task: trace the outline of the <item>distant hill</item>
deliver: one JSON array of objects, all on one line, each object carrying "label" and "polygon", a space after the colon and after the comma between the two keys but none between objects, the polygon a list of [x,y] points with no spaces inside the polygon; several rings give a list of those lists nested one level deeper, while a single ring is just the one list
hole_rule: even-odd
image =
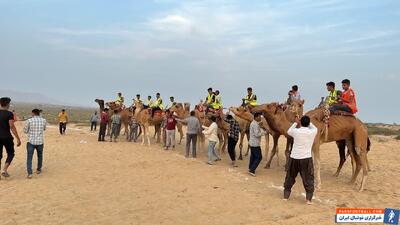
[{"label": "distant hill", "polygon": [[23,92],[10,90],[0,90],[0,96],[3,97],[9,97],[11,98],[13,103],[20,102],[20,103],[39,104],[60,105],[78,106],[77,105],[77,104],[60,101],[49,97],[44,95],[40,93]]}]

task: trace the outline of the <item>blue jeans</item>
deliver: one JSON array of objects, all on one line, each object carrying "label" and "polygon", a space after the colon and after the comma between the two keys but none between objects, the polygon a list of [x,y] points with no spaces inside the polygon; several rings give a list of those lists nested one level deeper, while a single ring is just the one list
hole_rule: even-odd
[{"label": "blue jeans", "polygon": [[38,163],[37,170],[41,170],[42,166],[43,156],[43,151],[44,145],[32,145],[32,144],[28,142],[27,145],[27,170],[28,174],[32,174],[32,160],[35,148],[37,151]]},{"label": "blue jeans", "polygon": [[208,161],[211,162],[212,162],[212,159],[214,155],[217,159],[221,159],[220,158],[216,152],[215,147],[217,142],[213,141],[209,141],[208,150]]}]

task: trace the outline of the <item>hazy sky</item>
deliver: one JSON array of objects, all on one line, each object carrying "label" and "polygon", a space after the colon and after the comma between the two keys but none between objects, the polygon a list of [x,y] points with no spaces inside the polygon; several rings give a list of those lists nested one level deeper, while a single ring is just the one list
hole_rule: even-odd
[{"label": "hazy sky", "polygon": [[40,93],[60,100],[94,106],[94,98],[113,99],[119,90],[130,100],[138,92],[145,96],[160,91],[166,102],[170,95],[176,96],[177,101],[197,102],[206,96],[206,89],[210,86],[221,90],[225,106],[239,105],[248,85],[253,87],[261,102],[284,101],[291,84],[298,84],[302,95],[306,100],[306,109],[314,107],[319,101],[321,96],[326,96],[325,82],[332,80],[339,84],[342,79],[349,78],[357,94],[360,119],[372,122],[400,122],[400,105],[395,90],[400,84],[400,0],[328,0],[324,1],[306,0],[289,0],[259,1],[255,0],[201,1],[147,0],[140,1],[78,0],[0,0],[0,89]]}]

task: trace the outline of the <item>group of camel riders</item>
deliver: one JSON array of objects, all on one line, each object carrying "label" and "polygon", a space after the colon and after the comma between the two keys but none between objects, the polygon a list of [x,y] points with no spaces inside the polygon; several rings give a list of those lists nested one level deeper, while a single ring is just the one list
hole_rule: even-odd
[{"label": "group of camel riders", "polygon": [[[329,95],[324,102],[328,104],[331,112],[341,111],[353,114],[357,113],[357,108],[355,92],[350,87],[350,80],[344,79],[342,83],[343,92],[335,88],[335,83],[331,81],[326,84]],[[152,116],[154,116],[154,112],[158,110],[161,111],[168,109],[176,105],[175,99],[172,95],[170,98],[170,105],[164,107],[160,93],[156,93],[156,101],[152,101],[152,96],[148,96],[146,102],[142,101],[140,94],[137,94],[135,99],[133,99],[133,107],[138,103],[142,104],[144,108],[148,108],[152,109]],[[222,110],[222,99],[219,90],[213,91],[212,87],[207,89],[208,93],[204,103],[202,100],[199,106],[200,107],[206,106],[206,113],[211,112],[219,114]],[[253,93],[252,86],[247,89],[247,95],[242,100],[242,106],[250,109],[257,105],[257,95]],[[289,96],[287,102],[289,105],[292,100],[301,100],[301,96],[297,85],[294,85],[288,94]],[[124,98],[120,92],[118,95],[115,104],[122,109],[124,108]]]},{"label": "group of camel riders", "polygon": [[[143,101],[140,94],[137,94],[133,101],[132,107],[135,108],[137,104],[143,105],[144,109],[152,109],[152,117],[156,111],[162,111],[166,109],[168,109],[176,105],[175,99],[172,95],[170,98],[170,105],[167,105],[167,107],[164,107],[163,101],[161,97],[160,93],[156,93],[156,100],[154,101],[152,100],[152,96],[148,96],[148,97],[145,103]],[[121,110],[125,107],[124,104],[124,98],[122,95],[122,93],[118,93],[115,103]]]}]

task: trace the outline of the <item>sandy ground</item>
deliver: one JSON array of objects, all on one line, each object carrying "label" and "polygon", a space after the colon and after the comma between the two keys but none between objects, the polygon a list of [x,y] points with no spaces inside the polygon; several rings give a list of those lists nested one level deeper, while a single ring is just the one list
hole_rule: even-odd
[{"label": "sandy ground", "polygon": [[[239,167],[234,169],[229,166],[228,154],[223,154],[223,160],[214,166],[205,165],[206,149],[200,150],[198,159],[184,159],[183,154],[183,145],[179,145],[175,151],[165,151],[157,144],[145,148],[139,144],[122,141],[118,143],[97,143],[97,134],[89,132],[86,128],[67,129],[67,136],[60,136],[55,127],[50,127],[46,133],[45,155],[43,173],[30,180],[26,179],[26,151],[24,146],[17,149],[15,159],[10,170],[11,178],[0,180],[0,224],[94,224],[285,224],[334,224],[335,207],[400,207],[400,192],[399,141],[391,140],[381,143],[375,140],[369,158],[373,170],[369,176],[366,191],[359,193],[354,185],[348,184],[351,174],[351,163],[347,162],[339,178],[333,177],[338,163],[338,153],[334,144],[327,144],[322,146],[322,190],[317,192],[312,206],[305,206],[303,192],[300,176],[293,190],[291,201],[282,202],[282,186],[285,174],[282,166],[278,167],[275,159],[270,170],[263,169],[264,160],[257,171],[257,177],[249,177],[246,172],[248,158],[238,163]],[[281,166],[284,162],[283,152],[281,152]],[[283,139],[280,143],[280,149],[284,149]],[[23,124],[18,124],[20,132]]]}]

